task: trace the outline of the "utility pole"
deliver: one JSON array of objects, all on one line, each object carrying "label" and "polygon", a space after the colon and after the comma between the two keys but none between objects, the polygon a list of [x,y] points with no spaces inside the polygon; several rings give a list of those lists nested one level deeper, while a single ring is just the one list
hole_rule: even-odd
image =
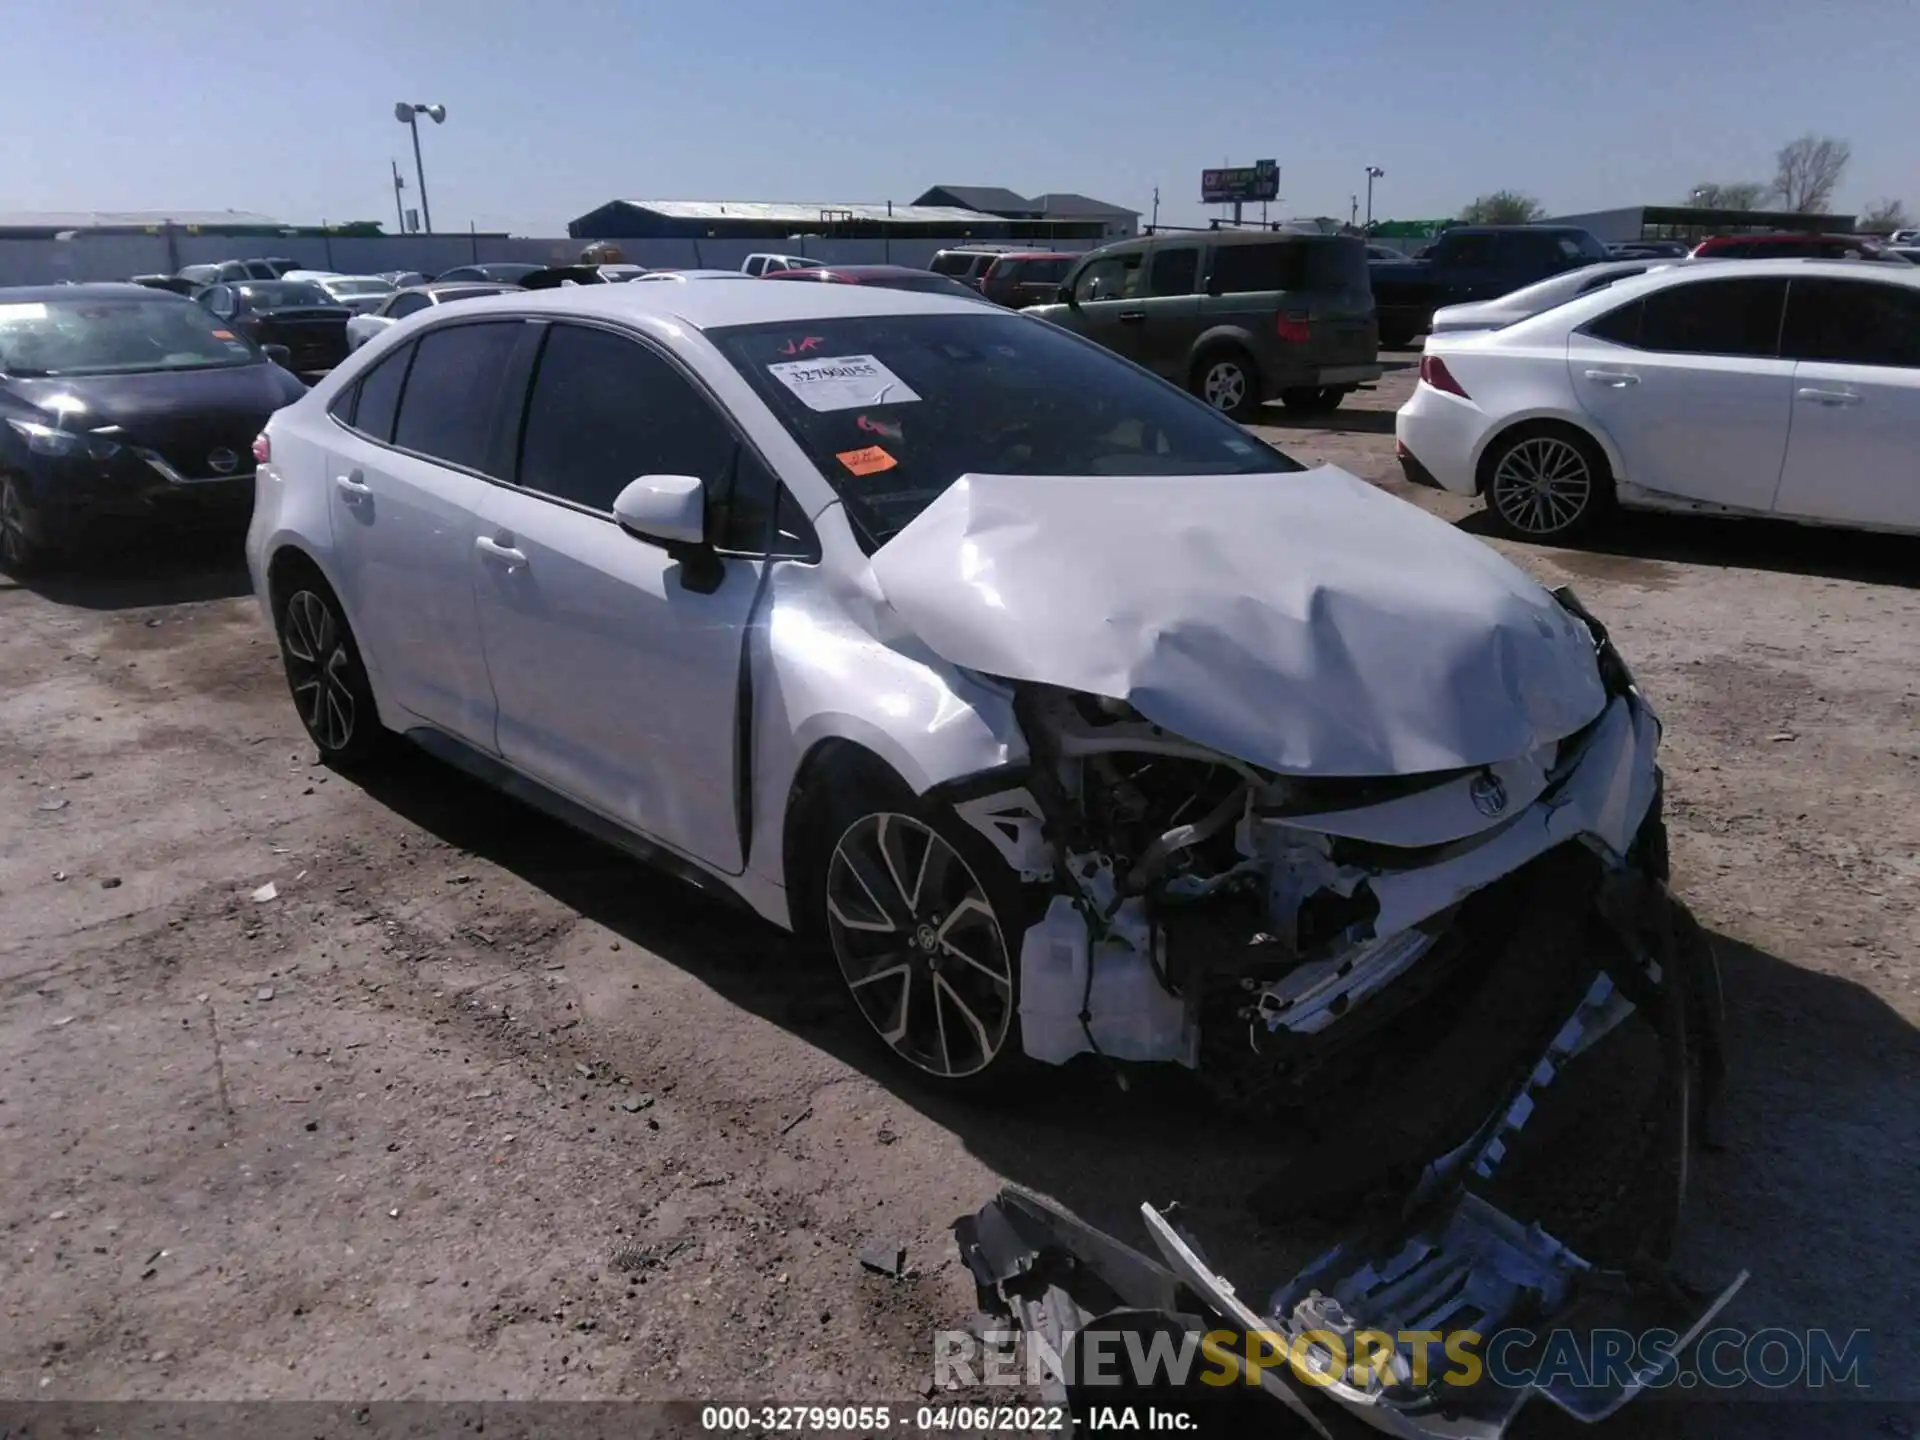
[{"label": "utility pole", "polygon": [[1366,233],[1371,236],[1373,220],[1373,188],[1375,180],[1384,177],[1383,168],[1371,164],[1366,167],[1367,188],[1366,197]]},{"label": "utility pole", "polygon": [[1350,218],[1349,225],[1351,229],[1357,226],[1359,214],[1359,200],[1357,195],[1350,195]]},{"label": "utility pole", "polygon": [[392,184],[396,209],[397,233],[404,235],[406,231],[402,193],[404,189],[404,181],[398,169],[397,162],[390,158],[390,165],[392,173]]},{"label": "utility pole", "polygon": [[1157,220],[1160,203],[1160,193],[1158,185],[1153,188],[1152,201],[1152,216],[1149,229],[1151,233],[1157,229]]}]

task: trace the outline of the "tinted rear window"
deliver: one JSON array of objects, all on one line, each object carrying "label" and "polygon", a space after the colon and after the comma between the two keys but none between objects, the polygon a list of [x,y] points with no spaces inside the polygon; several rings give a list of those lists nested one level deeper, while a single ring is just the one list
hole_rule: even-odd
[{"label": "tinted rear window", "polygon": [[979,257],[973,254],[950,252],[943,252],[935,255],[929,267],[935,273],[950,276],[964,276],[970,274]]},{"label": "tinted rear window", "polygon": [[1369,290],[1371,284],[1364,243],[1348,237],[1305,238],[1293,237],[1266,243],[1217,246],[1212,263],[1212,287],[1222,294],[1298,291],[1332,292]]},{"label": "tinted rear window", "polygon": [[1060,283],[1064,280],[1073,262],[1065,258],[1027,260],[1023,265],[1019,278],[1026,282]]},{"label": "tinted rear window", "polygon": [[481,471],[488,469],[490,440],[508,359],[524,327],[517,320],[442,327],[427,333],[416,342],[416,353],[406,381],[393,440],[394,445],[458,466]]}]

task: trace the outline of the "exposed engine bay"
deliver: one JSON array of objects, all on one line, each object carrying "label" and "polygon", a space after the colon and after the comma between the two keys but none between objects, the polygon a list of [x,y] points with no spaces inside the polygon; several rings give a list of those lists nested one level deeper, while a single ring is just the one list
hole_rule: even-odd
[{"label": "exposed engine bay", "polygon": [[[1018,783],[956,804],[1045,902],[1020,945],[1022,1037],[1028,1055],[1057,1064],[1084,1053],[1189,1066],[1225,1101],[1260,1112],[1295,1106],[1355,1077],[1373,1084],[1364,1143],[1321,1132],[1253,1202],[1268,1220],[1359,1219],[1343,1241],[1278,1288],[1257,1314],[1164,1209],[1140,1207],[1158,1260],[1087,1227],[1041,1198],[1011,1190],[955,1228],[983,1306],[1052,1358],[1043,1392],[1082,1420],[1089,1406],[1114,1398],[1076,1368],[1095,1341],[1146,1334],[1235,1336],[1247,1372],[1218,1433],[1327,1433],[1328,1405],[1389,1434],[1493,1440],[1536,1394],[1582,1421],[1600,1420],[1662,1377],[1745,1280],[1699,1292],[1667,1270],[1694,1149],[1707,1141],[1722,1071],[1719,972],[1706,936],[1668,889],[1656,721],[1598,623],[1564,590],[1554,597],[1590,634],[1606,703],[1580,728],[1502,763],[1376,778],[1283,775],[1176,737],[1118,701],[1027,683],[1015,695],[1034,761]],[[1588,1386],[1480,1381],[1443,1388],[1411,1346],[1421,1336],[1470,1337],[1551,1325],[1578,1331],[1652,1326],[1677,1338],[1667,1354]],[[1560,1080],[1631,1069],[1645,1084],[1604,1088]],[[1205,1408],[1229,1397],[1181,1383],[1181,1397]]]},{"label": "exposed engine bay", "polygon": [[1019,784],[955,803],[1046,902],[1021,942],[1021,1026],[1027,1054],[1052,1064],[1089,1052],[1117,1061],[1177,1063],[1197,1070],[1224,1099],[1254,1110],[1286,1105],[1335,1066],[1365,1064],[1364,1051],[1410,1009],[1442,989],[1456,968],[1474,962],[1474,910],[1496,911],[1500,882],[1557,845],[1578,842],[1616,868],[1632,854],[1664,880],[1664,843],[1659,810],[1658,725],[1593,621],[1609,703],[1579,731],[1503,763],[1415,775],[1329,778],[1281,775],[1168,733],[1123,702],[1032,683],[1018,686],[1016,703],[1034,758]]}]

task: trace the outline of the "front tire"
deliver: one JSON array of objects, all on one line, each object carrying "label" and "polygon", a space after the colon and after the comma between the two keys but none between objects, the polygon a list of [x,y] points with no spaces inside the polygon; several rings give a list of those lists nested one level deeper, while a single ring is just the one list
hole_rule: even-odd
[{"label": "front tire", "polygon": [[990,845],[945,808],[926,804],[878,766],[860,766],[854,775],[834,776],[811,834],[815,915],[856,1009],[881,1043],[924,1081],[953,1092],[990,1090],[1025,1066],[1019,1019],[1019,951],[1026,924],[1018,879]]},{"label": "front tire", "polygon": [[1568,539],[1590,530],[1611,510],[1613,498],[1612,476],[1604,453],[1587,437],[1565,426],[1522,426],[1497,440],[1481,462],[1481,483],[1489,518],[1500,532],[1512,538],[1536,542]]},{"label": "front tire", "polygon": [[23,578],[45,569],[52,550],[36,534],[40,521],[37,509],[28,498],[18,477],[10,473],[0,474],[0,569],[17,578]]},{"label": "front tire", "polygon": [[1205,353],[1195,362],[1190,379],[1190,390],[1217,411],[1243,423],[1251,422],[1258,414],[1261,406],[1260,379],[1256,367],[1244,352],[1234,348],[1218,347]]},{"label": "front tire", "polygon": [[335,595],[315,573],[293,577],[275,603],[275,621],[289,689],[306,732],[326,765],[342,769],[367,764],[389,747],[390,735],[381,725],[362,657]]}]

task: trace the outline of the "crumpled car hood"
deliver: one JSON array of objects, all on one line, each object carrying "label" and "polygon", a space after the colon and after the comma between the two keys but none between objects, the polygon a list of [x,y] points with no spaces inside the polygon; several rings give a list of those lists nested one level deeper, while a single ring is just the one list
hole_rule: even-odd
[{"label": "crumpled car hood", "polygon": [[944,660],[969,669],[1123,700],[1164,729],[1274,771],[1323,777],[1415,774],[1507,760],[1576,731],[1599,714],[1606,700],[1589,634],[1546,591],[1489,547],[1335,467],[1298,473],[1188,477],[1073,477],[963,476],[871,557],[875,580],[901,619]]}]

